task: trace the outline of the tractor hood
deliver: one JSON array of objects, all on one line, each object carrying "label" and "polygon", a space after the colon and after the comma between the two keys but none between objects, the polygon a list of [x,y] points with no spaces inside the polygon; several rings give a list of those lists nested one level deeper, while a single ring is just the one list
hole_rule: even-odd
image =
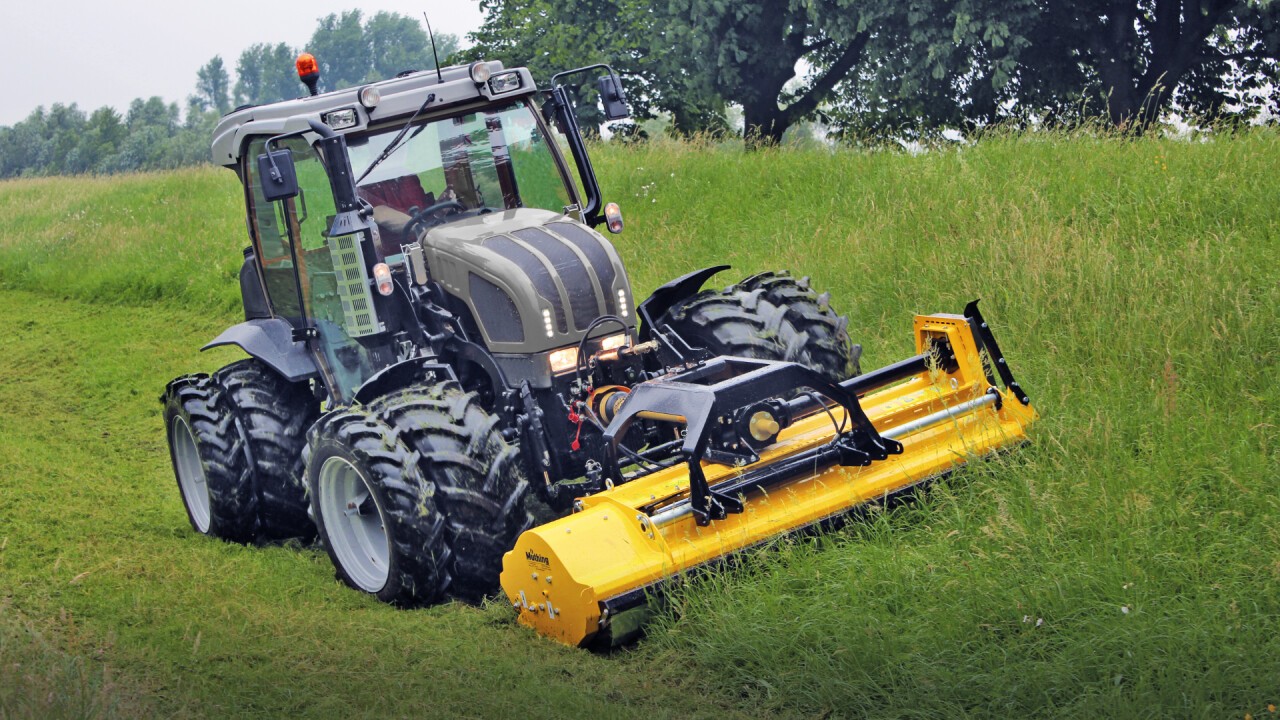
[{"label": "tractor hood", "polygon": [[[615,314],[633,328],[635,303],[623,264],[611,243],[603,236],[570,216],[539,209],[524,208],[490,213],[432,228],[421,242],[433,278],[470,310],[484,336],[485,344],[495,353],[537,353],[578,343],[596,317]],[[593,335],[617,333],[615,325],[600,327]]]}]

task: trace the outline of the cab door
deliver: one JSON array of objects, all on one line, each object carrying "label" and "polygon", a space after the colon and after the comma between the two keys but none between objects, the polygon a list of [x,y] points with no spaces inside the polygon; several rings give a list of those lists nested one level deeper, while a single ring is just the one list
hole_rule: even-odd
[{"label": "cab door", "polygon": [[273,315],[283,318],[297,328],[312,328],[318,337],[312,346],[331,394],[341,403],[350,402],[356,388],[380,369],[394,360],[383,347],[363,345],[351,336],[368,334],[370,328],[361,327],[350,333],[347,325],[355,319],[371,317],[353,304],[367,300],[351,297],[349,277],[357,274],[356,285],[360,285],[360,270],[353,265],[362,262],[350,236],[330,239],[328,231],[337,211],[329,181],[320,153],[302,137],[285,138],[273,144],[273,149],[291,149],[300,191],[296,197],[274,202],[266,201],[257,171],[257,157],[265,152],[266,136],[250,139],[242,169],[248,196],[250,225]]}]

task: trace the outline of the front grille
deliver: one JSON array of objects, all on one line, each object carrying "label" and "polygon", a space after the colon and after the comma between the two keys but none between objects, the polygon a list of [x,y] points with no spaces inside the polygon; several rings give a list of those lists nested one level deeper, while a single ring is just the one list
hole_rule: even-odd
[{"label": "front grille", "polygon": [[504,290],[488,280],[474,273],[469,273],[469,293],[478,312],[478,320],[492,341],[497,342],[523,342],[525,338],[520,314],[512,298]]}]

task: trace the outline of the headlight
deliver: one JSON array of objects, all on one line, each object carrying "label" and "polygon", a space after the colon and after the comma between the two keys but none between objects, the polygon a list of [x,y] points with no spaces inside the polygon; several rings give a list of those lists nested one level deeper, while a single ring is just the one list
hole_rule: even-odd
[{"label": "headlight", "polygon": [[551,370],[554,374],[576,369],[578,360],[578,350],[576,346],[572,346],[553,351],[549,354],[548,358]]},{"label": "headlight", "polygon": [[623,333],[618,334],[606,337],[601,340],[601,350],[604,351],[616,349],[627,345],[627,335]]},{"label": "headlight", "polygon": [[487,62],[483,61],[478,61],[469,65],[469,74],[472,80],[478,84],[484,83],[489,80],[491,74],[491,70]]},{"label": "headlight", "polygon": [[322,115],[322,119],[324,123],[334,130],[340,130],[357,126],[357,116],[354,108],[344,108],[346,109],[336,110]]},{"label": "headlight", "polygon": [[500,94],[514,91],[522,88],[522,79],[519,71],[509,71],[500,73],[491,77],[488,82],[491,93],[496,94]]}]

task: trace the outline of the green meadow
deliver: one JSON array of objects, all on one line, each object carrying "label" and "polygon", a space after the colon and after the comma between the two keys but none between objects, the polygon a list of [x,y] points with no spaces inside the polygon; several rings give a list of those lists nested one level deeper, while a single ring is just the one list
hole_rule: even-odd
[{"label": "green meadow", "polygon": [[169,464],[157,399],[170,377],[232,362],[238,351],[197,348],[240,317],[237,275],[246,236],[239,185],[231,172],[214,168],[97,178],[54,178],[0,183],[0,717],[782,717],[1269,717],[1280,695],[1280,135],[1258,130],[1234,135],[1130,139],[1088,133],[995,135],[973,145],[924,152],[739,149],[669,142],[596,148],[595,164],[608,198],[621,204],[628,229],[615,239],[639,296],[680,273],[715,263],[735,266],[713,281],[725,285],[760,270],[788,268],[831,293],[871,369],[912,354],[912,313],[955,312],[978,296],[1014,369],[1042,415],[1028,446],[958,471],[912,503],[880,511],[828,534],[781,540],[725,571],[684,586],[638,644],[604,655],[563,648],[517,626],[504,603],[395,610],[339,585],[322,550],[293,546],[246,548],[198,536],[188,525]]}]

